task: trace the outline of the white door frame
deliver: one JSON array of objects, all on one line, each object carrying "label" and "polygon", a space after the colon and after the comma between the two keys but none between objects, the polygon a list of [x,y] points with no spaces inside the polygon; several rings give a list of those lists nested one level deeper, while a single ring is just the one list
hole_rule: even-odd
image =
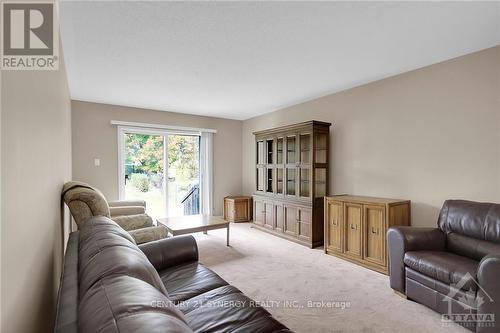
[{"label": "white door frame", "polygon": [[[168,150],[168,135],[184,135],[201,136],[201,132],[197,131],[191,131],[180,129],[177,130],[173,129],[158,129],[138,127],[128,126],[118,126],[117,129],[118,157],[118,186],[119,200],[125,200],[125,167],[124,163],[125,151],[125,134],[130,133],[163,136],[164,152],[163,151],[164,165],[163,190],[165,210],[166,216],[168,216]],[[200,180],[201,178],[201,167],[200,169]],[[199,160],[200,166],[201,164],[201,160]]]}]

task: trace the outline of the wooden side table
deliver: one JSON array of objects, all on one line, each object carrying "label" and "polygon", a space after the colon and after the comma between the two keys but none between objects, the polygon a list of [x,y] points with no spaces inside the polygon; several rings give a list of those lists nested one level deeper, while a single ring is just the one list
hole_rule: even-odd
[{"label": "wooden side table", "polygon": [[231,222],[247,222],[251,221],[252,217],[252,210],[251,197],[247,196],[228,196],[224,198],[224,220]]}]

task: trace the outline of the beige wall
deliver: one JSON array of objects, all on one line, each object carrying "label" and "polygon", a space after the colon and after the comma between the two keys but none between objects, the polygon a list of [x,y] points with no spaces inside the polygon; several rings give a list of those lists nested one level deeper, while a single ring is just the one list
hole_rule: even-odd
[{"label": "beige wall", "polygon": [[[218,215],[222,214],[223,197],[230,194],[241,194],[241,160],[241,122],[232,120],[197,116],[175,113],[76,101],[72,101],[73,168],[73,179],[87,182],[99,188],[109,200],[118,200],[118,171],[117,128],[110,124],[111,119],[125,121],[215,129],[218,131],[214,136],[214,214]],[[102,161],[100,167],[94,167],[94,158],[98,158]]]},{"label": "beige wall", "polygon": [[347,193],[361,195],[404,198],[412,200],[412,224],[419,226],[435,226],[438,210],[446,198],[459,198],[500,202],[500,189],[499,90],[498,75],[500,46],[334,94],[244,121],[242,138],[243,162],[243,192],[250,195],[255,188],[254,165],[255,152],[252,131],[313,119],[332,122],[330,159],[331,165],[330,182],[331,194]]},{"label": "beige wall", "polygon": [[1,259],[2,263],[1,282],[2,305],[1,312],[1,332],[50,332],[53,324],[56,297],[62,263],[63,229],[67,230],[67,219],[62,218],[60,195],[63,183],[71,178],[71,122],[70,101],[64,66],[58,71],[6,71],[2,73],[1,172],[2,222],[1,245]]}]

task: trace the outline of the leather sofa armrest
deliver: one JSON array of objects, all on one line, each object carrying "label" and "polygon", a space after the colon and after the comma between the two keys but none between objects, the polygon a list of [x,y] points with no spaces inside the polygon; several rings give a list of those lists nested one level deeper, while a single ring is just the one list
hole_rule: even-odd
[{"label": "leather sofa armrest", "polygon": [[114,207],[133,206],[139,206],[146,207],[146,202],[143,200],[121,200],[117,201],[108,201],[109,208],[110,207]]},{"label": "leather sofa armrest", "polygon": [[405,253],[409,251],[428,250],[442,251],[445,250],[445,235],[440,229],[436,228],[410,227],[406,226],[397,226],[388,228],[387,237],[389,256],[389,260],[390,284],[391,288],[405,294],[405,266],[403,261]]},{"label": "leather sofa armrest", "polygon": [[145,253],[149,260],[158,271],[164,269],[184,263],[192,261],[198,261],[198,249],[196,241],[193,236],[177,236],[175,237],[167,238],[139,245],[139,248]]},{"label": "leather sofa armrest", "polygon": [[[479,286],[477,297],[481,297],[477,311],[478,315],[483,315],[484,324],[479,322],[476,331],[478,333],[489,333],[498,332],[500,328],[500,287],[498,283],[500,275],[500,254],[491,254],[484,257],[479,264],[477,275]],[[493,325],[494,326],[488,325],[488,318],[494,320]]]},{"label": "leather sofa armrest", "polygon": [[141,206],[121,206],[119,207],[110,207],[109,209],[110,215],[111,217],[120,216],[136,215],[141,214],[145,214],[145,207]]}]

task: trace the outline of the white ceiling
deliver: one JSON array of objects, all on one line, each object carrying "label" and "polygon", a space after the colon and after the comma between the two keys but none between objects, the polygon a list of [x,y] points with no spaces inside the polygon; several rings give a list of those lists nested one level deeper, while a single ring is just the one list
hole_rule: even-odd
[{"label": "white ceiling", "polygon": [[493,46],[500,43],[499,3],[444,2],[349,2],[87,2],[61,2],[60,7],[61,33],[72,99],[236,119],[245,119],[304,101]]}]

